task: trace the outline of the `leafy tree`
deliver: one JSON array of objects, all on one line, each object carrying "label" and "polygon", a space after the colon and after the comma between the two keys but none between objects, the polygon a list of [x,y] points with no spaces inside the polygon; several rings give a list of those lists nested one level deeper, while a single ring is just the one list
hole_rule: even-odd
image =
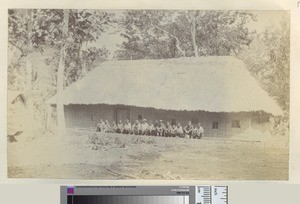
[{"label": "leafy tree", "polygon": [[282,19],[279,29],[273,26],[267,27],[263,33],[256,36],[252,43],[247,47],[246,47],[239,53],[238,57],[242,59],[248,66],[249,70],[253,75],[259,81],[261,85],[278,103],[282,108],[284,110],[288,112],[289,110],[289,90],[290,88],[289,83],[290,79],[289,77],[290,73],[289,69],[290,65],[289,61],[290,53],[290,27],[289,23],[287,19]]},{"label": "leafy tree", "polygon": [[155,10],[135,10],[125,12],[125,17],[119,24],[124,28],[121,34],[126,40],[120,47],[121,49],[116,52],[117,58],[128,59],[153,58],[151,59],[164,58],[183,57],[213,55],[236,55],[243,45],[249,45],[252,40],[252,34],[245,26],[246,22],[255,20],[255,16],[249,12],[243,11],[198,11],[191,10],[187,11]]},{"label": "leafy tree", "polygon": [[[104,48],[97,48],[91,44],[113,23],[113,14],[98,10],[69,10],[69,14],[67,27],[63,26],[64,22],[65,11],[56,9],[10,9],[8,12],[8,47],[9,51],[8,80],[8,85],[9,89],[22,91],[26,97],[28,104],[32,101],[33,107],[33,112],[38,121],[45,121],[45,102],[57,92],[57,85],[63,81],[63,87],[67,86],[77,80],[94,67],[96,63],[105,60],[108,56],[108,50]],[[68,32],[63,34],[63,28],[67,28]],[[60,70],[59,67],[65,67]],[[59,70],[63,72],[62,76]]]},{"label": "leafy tree", "polygon": [[[93,55],[102,54],[100,53],[106,54],[108,50],[104,49],[96,49],[95,47],[89,48],[88,43],[96,41],[102,33],[106,31],[114,22],[113,18],[113,14],[105,11],[97,10],[72,10],[70,17],[70,30],[69,35],[71,36],[73,43],[69,48],[72,52],[77,54],[79,60],[78,65],[81,69],[79,78],[86,75],[88,69],[86,66],[87,61],[89,56]],[[72,59],[67,59],[69,62],[77,58],[70,58]]]}]

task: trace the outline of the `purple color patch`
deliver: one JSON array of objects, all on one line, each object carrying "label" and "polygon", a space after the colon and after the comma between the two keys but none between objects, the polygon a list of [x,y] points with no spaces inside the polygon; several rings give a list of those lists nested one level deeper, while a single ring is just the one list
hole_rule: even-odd
[{"label": "purple color patch", "polygon": [[68,187],[67,190],[67,194],[74,194],[74,188],[72,187]]}]

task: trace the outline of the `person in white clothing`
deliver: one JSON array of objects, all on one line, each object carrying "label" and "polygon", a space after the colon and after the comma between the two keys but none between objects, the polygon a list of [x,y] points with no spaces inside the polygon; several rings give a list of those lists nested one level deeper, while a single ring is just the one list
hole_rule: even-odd
[{"label": "person in white clothing", "polygon": [[130,121],[127,119],[125,122],[123,132],[123,134],[130,134],[131,133],[131,129],[132,129]]},{"label": "person in white clothing", "polygon": [[204,134],[204,130],[202,126],[201,127],[201,123],[198,123],[193,132],[193,138],[196,138],[201,139],[202,138]]},{"label": "person in white clothing", "polygon": [[149,135],[150,129],[149,128],[149,124],[148,124],[146,119],[144,119],[142,120],[141,129],[142,132],[140,133],[143,135]]}]

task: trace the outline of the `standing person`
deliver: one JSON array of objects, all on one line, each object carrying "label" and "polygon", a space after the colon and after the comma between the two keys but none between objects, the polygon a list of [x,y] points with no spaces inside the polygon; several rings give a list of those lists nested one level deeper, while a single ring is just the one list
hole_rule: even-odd
[{"label": "standing person", "polygon": [[124,128],[123,125],[122,121],[120,119],[117,125],[117,133],[122,133]]},{"label": "standing person", "polygon": [[193,130],[194,129],[192,124],[190,120],[187,125],[186,125],[184,129],[184,133],[185,135],[189,135],[190,140],[192,138],[192,134]]},{"label": "standing person", "polygon": [[178,123],[176,129],[176,136],[183,137],[183,132],[184,134],[183,129],[183,128],[179,122]]},{"label": "standing person", "polygon": [[194,137],[200,139],[201,139],[204,134],[204,130],[202,126],[201,127],[201,123],[198,123],[195,129],[194,130]]},{"label": "standing person", "polygon": [[165,136],[167,137],[171,137],[172,127],[168,121],[165,128]]},{"label": "standing person", "polygon": [[158,130],[159,122],[156,120],[154,124],[154,132],[153,130],[154,136],[158,136]]},{"label": "standing person", "polygon": [[140,133],[143,135],[149,135],[149,124],[148,124],[146,119],[143,119],[142,121],[141,128],[142,132]]},{"label": "standing person", "polygon": [[139,121],[138,126],[138,135],[142,135],[142,123],[139,119],[138,123]]},{"label": "standing person", "polygon": [[160,122],[157,129],[158,131],[158,135],[164,137],[165,135],[165,128],[166,130],[164,123],[163,125],[163,120],[160,120]]},{"label": "standing person", "polygon": [[123,134],[130,134],[131,132],[131,127],[132,129],[131,124],[127,118],[124,125]]}]

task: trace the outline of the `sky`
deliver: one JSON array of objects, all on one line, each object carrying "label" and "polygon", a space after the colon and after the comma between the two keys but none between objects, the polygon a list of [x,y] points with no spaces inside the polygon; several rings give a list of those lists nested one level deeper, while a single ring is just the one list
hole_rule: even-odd
[{"label": "sky", "polygon": [[257,20],[256,22],[248,23],[247,26],[250,29],[256,30],[258,33],[263,32],[265,28],[272,25],[279,28],[281,20],[284,18],[289,18],[289,12],[287,11],[253,11],[251,12],[257,16]]},{"label": "sky", "polygon": [[[258,11],[252,11],[252,13],[256,15],[257,19],[257,21],[245,24],[250,30],[251,31],[255,30],[258,34],[259,33],[263,32],[265,28],[270,26],[279,27],[280,25],[280,21],[284,18],[289,18],[289,12],[287,11],[264,11],[260,10],[260,11],[256,10]],[[118,48],[118,43],[120,46],[124,40],[125,39],[118,34],[112,34],[111,31],[106,32],[108,33],[103,33],[95,43],[96,46],[100,48],[104,46],[111,52],[111,56],[109,57],[112,57],[114,52],[119,49]],[[122,14],[122,10],[117,10],[113,11],[116,15],[121,16]]]}]

